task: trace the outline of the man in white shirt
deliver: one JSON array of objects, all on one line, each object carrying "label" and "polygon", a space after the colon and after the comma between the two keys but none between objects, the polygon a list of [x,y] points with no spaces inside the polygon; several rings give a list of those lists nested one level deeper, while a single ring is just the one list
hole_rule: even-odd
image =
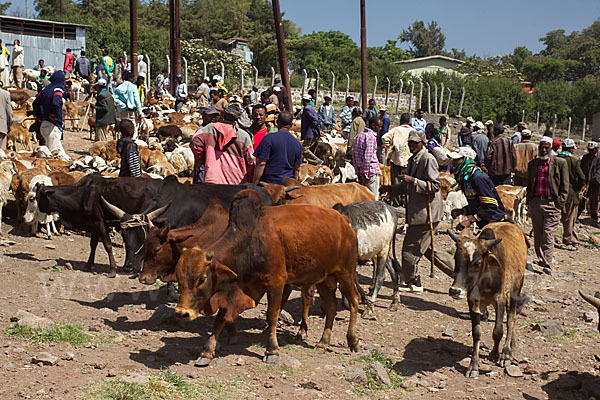
[{"label": "man in white shirt", "polygon": [[21,84],[23,80],[24,56],[24,49],[20,45],[20,41],[17,39],[14,40],[13,59],[12,65],[13,75],[13,80],[17,88],[21,88]]},{"label": "man in white shirt", "polygon": [[[400,126],[390,129],[387,133],[382,136],[382,142],[386,149],[386,154],[388,154],[390,159],[390,172],[392,185],[401,183],[399,177],[406,174],[409,159],[411,155],[408,145],[408,138],[410,131],[415,130],[410,124],[410,114],[406,113],[402,113],[400,119]],[[398,201],[402,204],[405,201]]]}]

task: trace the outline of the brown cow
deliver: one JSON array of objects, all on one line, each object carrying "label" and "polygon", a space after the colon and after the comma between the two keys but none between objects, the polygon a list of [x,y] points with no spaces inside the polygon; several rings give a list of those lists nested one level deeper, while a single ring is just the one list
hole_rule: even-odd
[{"label": "brown cow", "polygon": [[[466,230],[459,236],[449,230],[451,237],[456,243],[454,281],[448,293],[455,299],[467,298],[472,325],[473,347],[473,356],[465,376],[473,378],[479,376],[479,346],[481,337],[480,316],[489,304],[495,308],[496,319],[493,331],[494,346],[489,356],[491,361],[499,361],[502,366],[510,365],[515,332],[515,322],[518,301],[521,294],[527,257],[528,242],[522,230],[516,224],[509,222],[498,222],[486,225],[485,229],[475,238],[469,237]],[[505,313],[507,313],[507,336],[501,356],[499,350],[500,342],[503,336],[503,322]]]},{"label": "brown cow", "polygon": [[[268,296],[267,317],[269,336],[266,352],[266,362],[274,362],[279,353],[276,330],[286,284],[299,286],[305,294],[315,284],[326,307],[325,329],[317,347],[324,350],[329,344],[337,306],[335,292],[338,281],[343,295],[349,300],[350,318],[347,335],[350,350],[357,351],[358,343],[355,327],[358,304],[358,292],[356,286],[356,264],[358,255],[356,235],[347,218],[333,210],[307,205],[293,205],[277,207],[263,207],[258,193],[253,190],[242,190],[235,198],[231,207],[228,227],[220,239],[204,251],[198,248],[188,249],[181,256],[176,268],[176,274],[181,292],[175,315],[181,319],[192,320],[198,317],[199,313],[212,314],[218,310],[214,329],[196,365],[208,365],[214,354],[217,340],[225,324],[233,322],[241,312],[256,305],[266,292]],[[315,242],[314,235],[319,232],[326,232]]]},{"label": "brown cow", "polygon": [[24,121],[20,123],[13,123],[7,136],[7,147],[9,147],[16,151],[16,143],[18,142],[22,144],[23,148],[29,151],[32,151],[31,138],[31,134],[29,131],[29,125]]},{"label": "brown cow", "polygon": [[147,170],[148,168],[160,163],[163,162],[168,164],[168,160],[166,156],[159,150],[152,150],[147,147],[141,146],[138,148],[140,159],[140,163],[143,170]]},{"label": "brown cow", "polygon": [[274,204],[309,204],[328,208],[332,208],[335,204],[339,203],[345,206],[351,203],[365,201],[374,201],[374,195],[366,187],[356,183],[336,184],[309,186],[301,185],[289,186],[285,187],[281,185],[271,184],[266,184],[265,188],[271,195]]},{"label": "brown cow", "polygon": [[94,156],[98,156],[102,158],[107,162],[115,160],[120,157],[116,150],[116,140],[109,141],[100,141],[93,143],[90,147],[88,151],[89,155]]}]

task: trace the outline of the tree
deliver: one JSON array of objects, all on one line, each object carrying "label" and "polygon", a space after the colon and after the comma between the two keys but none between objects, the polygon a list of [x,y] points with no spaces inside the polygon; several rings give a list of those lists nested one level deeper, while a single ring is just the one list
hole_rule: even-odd
[{"label": "tree", "polygon": [[1,14],[5,15],[8,9],[12,4],[12,2],[10,1],[6,2],[0,2],[0,14]]},{"label": "tree", "polygon": [[408,29],[403,31],[398,37],[398,41],[411,43],[410,51],[415,58],[436,55],[444,54],[445,37],[436,21],[432,21],[426,27],[424,21],[415,21]]},{"label": "tree", "polygon": [[511,61],[515,68],[520,72],[522,72],[523,63],[534,54],[524,46],[520,46],[515,48],[511,57]]}]

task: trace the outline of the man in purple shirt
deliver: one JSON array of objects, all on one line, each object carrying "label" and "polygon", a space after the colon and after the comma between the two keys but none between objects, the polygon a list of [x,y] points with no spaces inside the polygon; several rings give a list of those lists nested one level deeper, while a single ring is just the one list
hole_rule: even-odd
[{"label": "man in purple shirt", "polygon": [[304,108],[301,120],[301,136],[303,151],[303,156],[308,163],[318,165],[323,164],[323,161],[316,157],[313,152],[317,146],[320,135],[319,124],[319,118],[317,113],[311,104],[312,98],[310,95],[304,95],[302,99],[302,104]]},{"label": "man in purple shirt", "polygon": [[377,156],[377,134],[383,125],[380,117],[374,116],[369,119],[369,127],[355,137],[353,145],[352,162],[360,183],[368,188],[374,195],[376,200],[378,200],[379,188],[379,175],[382,175]]}]

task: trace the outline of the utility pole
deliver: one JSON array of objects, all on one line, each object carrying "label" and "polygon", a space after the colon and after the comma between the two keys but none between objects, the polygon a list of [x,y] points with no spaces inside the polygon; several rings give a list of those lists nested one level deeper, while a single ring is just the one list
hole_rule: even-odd
[{"label": "utility pole", "polygon": [[288,66],[285,47],[284,35],[279,0],[272,0],[274,18],[275,30],[278,48],[279,60],[279,67],[283,84],[287,93],[287,100],[285,106],[286,110],[292,112],[291,93]]},{"label": "utility pole", "polygon": [[61,19],[63,16],[63,0],[59,0],[59,12]]},{"label": "utility pole", "polygon": [[360,0],[361,27],[361,102],[361,106],[363,110],[367,108],[367,61],[366,38],[366,21],[365,4],[365,0]]},{"label": "utility pole", "polygon": [[181,74],[181,60],[180,37],[180,0],[169,0],[170,30],[170,58],[171,62],[170,69],[170,90],[173,95],[175,95],[177,80],[176,76]]},{"label": "utility pole", "polygon": [[25,0],[26,16],[26,18],[29,18],[29,0]]},{"label": "utility pole", "polygon": [[137,80],[138,64],[138,42],[137,19],[137,0],[130,0],[130,26],[131,64],[131,71]]}]

